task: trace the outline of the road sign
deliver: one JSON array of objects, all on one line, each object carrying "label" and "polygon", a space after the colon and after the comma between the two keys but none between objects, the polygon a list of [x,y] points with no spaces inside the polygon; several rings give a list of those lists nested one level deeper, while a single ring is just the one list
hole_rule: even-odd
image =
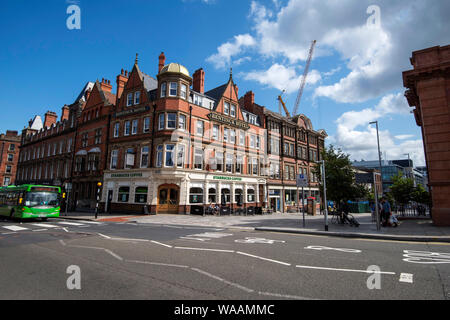
[{"label": "road sign", "polygon": [[308,187],[308,180],[307,175],[301,174],[300,173],[297,177],[297,187]]}]

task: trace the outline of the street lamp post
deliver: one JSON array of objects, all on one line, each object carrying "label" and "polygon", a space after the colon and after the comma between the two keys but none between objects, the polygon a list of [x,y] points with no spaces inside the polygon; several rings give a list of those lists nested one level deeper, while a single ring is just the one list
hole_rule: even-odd
[{"label": "street lamp post", "polygon": [[[381,154],[380,147],[379,136],[378,121],[373,121],[375,122],[371,122],[368,124],[376,124],[377,135],[378,153],[379,163],[379,167],[381,183],[381,190],[382,196],[384,195],[383,180],[382,173],[382,169]],[[379,231],[380,229],[379,210],[378,206],[376,207],[377,217],[377,230]],[[374,191],[377,192],[377,190]]]},{"label": "street lamp post", "polygon": [[326,194],[327,190],[326,185],[326,175],[325,164],[325,160],[323,160],[319,161],[322,167],[322,176],[324,192],[324,199],[325,225],[325,231],[328,231],[328,213],[327,198]]}]

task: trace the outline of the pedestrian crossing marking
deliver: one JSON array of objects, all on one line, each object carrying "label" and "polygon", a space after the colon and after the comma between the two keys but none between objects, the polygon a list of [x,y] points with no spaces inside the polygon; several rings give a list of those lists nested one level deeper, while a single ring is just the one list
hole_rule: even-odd
[{"label": "pedestrian crossing marking", "polygon": [[21,227],[17,226],[2,226],[2,227],[11,231],[19,231],[28,230],[28,228]]},{"label": "pedestrian crossing marking", "polygon": [[47,224],[31,224],[31,225],[40,227],[49,228],[58,228],[58,226]]},{"label": "pedestrian crossing marking", "polygon": [[69,222],[58,222],[58,224],[66,225],[77,226],[84,226],[84,224]]}]

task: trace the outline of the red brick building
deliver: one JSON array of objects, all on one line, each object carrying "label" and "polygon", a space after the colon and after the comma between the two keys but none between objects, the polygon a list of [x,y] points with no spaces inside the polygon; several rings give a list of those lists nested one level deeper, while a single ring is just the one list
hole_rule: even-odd
[{"label": "red brick building", "polygon": [[77,121],[76,135],[74,153],[74,164],[71,176],[72,188],[72,197],[73,201],[76,205],[77,210],[84,209],[92,210],[96,207],[97,189],[97,184],[103,181],[103,173],[107,160],[109,136],[110,115],[114,108],[116,101],[116,95],[111,92],[112,88],[111,84],[109,80],[102,79],[101,83],[97,80],[92,89],[88,89],[86,93],[86,102]]},{"label": "red brick building", "polygon": [[289,118],[283,117],[255,103],[254,94],[250,91],[241,98],[231,72],[226,83],[205,92],[205,73],[203,69],[196,70],[192,76],[184,66],[176,63],[166,64],[163,52],[158,59],[156,78],[140,71],[137,56],[131,72],[122,70],[116,79],[116,94],[112,93],[111,83],[107,79],[87,84],[72,105],[63,107],[60,122],[54,112],[47,112],[43,123],[37,115],[23,131],[17,179],[21,183],[34,183],[64,186],[71,182],[70,209],[94,209],[96,202],[97,182],[103,182],[101,209],[110,212],[145,212],[167,213],[201,212],[211,205],[218,204],[229,211],[254,212],[270,207],[275,211],[285,212],[294,208],[299,196],[296,186],[296,174],[307,173],[311,180],[306,196],[318,197],[318,181],[311,171],[324,146],[325,131],[314,131],[310,120],[304,115]]},{"label": "red brick building", "polygon": [[22,130],[22,137],[17,174],[16,176],[17,184],[31,183],[38,184],[52,185],[64,187],[66,183],[71,182],[72,175],[74,164],[74,148],[76,144],[78,122],[86,103],[87,93],[93,88],[94,83],[88,82],[80,93],[73,104],[63,106],[59,122],[57,113],[49,111],[45,114],[44,123],[40,116],[35,116],[34,119],[30,120],[28,126]]},{"label": "red brick building", "polygon": [[450,226],[450,108],[450,45],[442,47],[435,47],[413,52],[411,60],[414,69],[403,73],[404,86],[408,89],[405,95],[411,107],[415,107],[414,113],[417,124],[422,130],[429,181],[433,203],[432,214],[433,222],[439,226]]},{"label": "red brick building", "polygon": [[21,138],[16,131],[11,131],[7,130],[6,134],[0,134],[0,187],[5,186],[11,185],[15,184],[15,180],[20,148]]}]

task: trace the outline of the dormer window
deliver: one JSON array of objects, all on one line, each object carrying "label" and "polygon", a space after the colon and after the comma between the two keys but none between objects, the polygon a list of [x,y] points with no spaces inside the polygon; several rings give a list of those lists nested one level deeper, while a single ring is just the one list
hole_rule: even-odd
[{"label": "dormer window", "polygon": [[131,93],[130,92],[127,96],[127,106],[132,106],[133,102],[133,94]]},{"label": "dormer window", "polygon": [[135,91],[134,98],[134,104],[136,105],[140,104],[140,93],[142,92],[138,91],[136,93]]},{"label": "dormer window", "polygon": [[178,90],[178,83],[174,82],[172,82],[171,81],[170,86],[169,96],[177,96]]},{"label": "dormer window", "polygon": [[229,115],[230,113],[230,104],[228,102],[224,102],[224,113],[225,115]]}]

